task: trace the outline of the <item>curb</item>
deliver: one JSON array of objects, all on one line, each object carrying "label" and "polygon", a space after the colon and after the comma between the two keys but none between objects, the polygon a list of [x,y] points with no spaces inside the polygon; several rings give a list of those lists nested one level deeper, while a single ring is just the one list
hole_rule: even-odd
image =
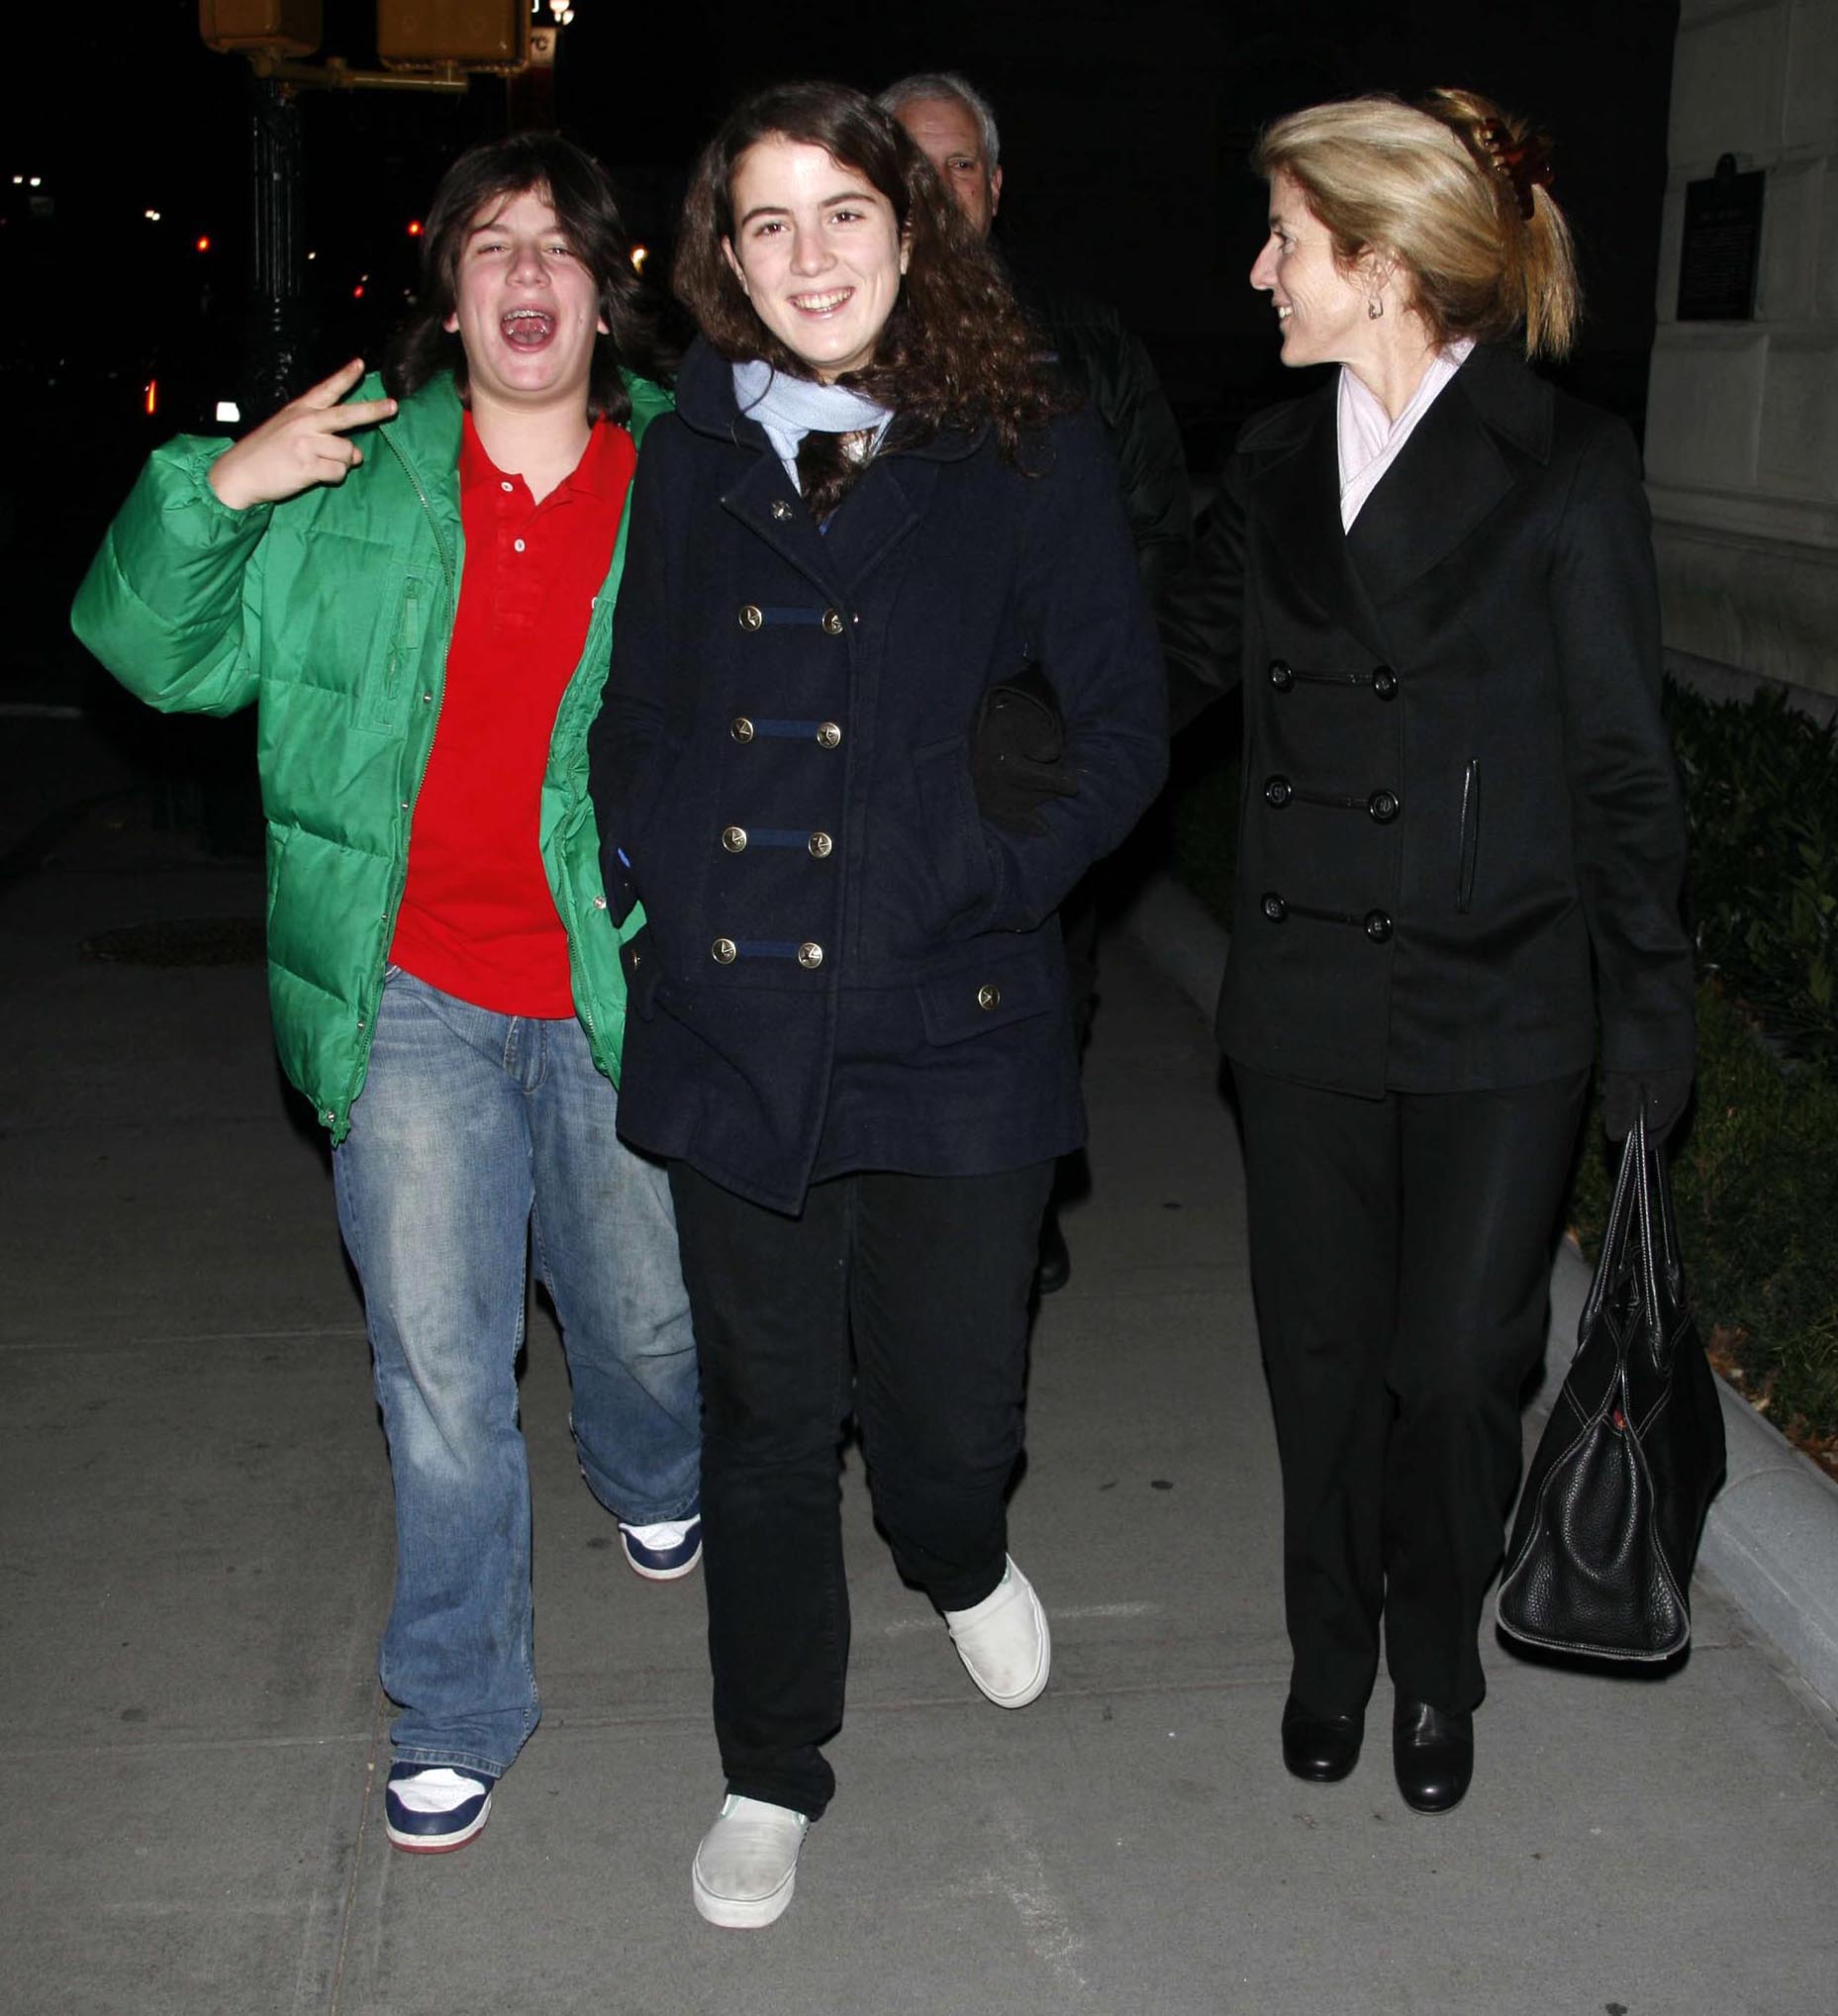
[{"label": "curb", "polygon": [[[1729,1452],[1726,1479],[1709,1511],[1697,1564],[1827,1706],[1838,1710],[1838,1487],[1727,1385],[1717,1382]],[[1197,901],[1164,873],[1146,880],[1119,920],[1159,970],[1182,990],[1210,1023],[1230,936]],[[1576,1347],[1578,1324],[1591,1281],[1591,1268],[1572,1238],[1565,1237],[1553,1269],[1543,1378],[1526,1413],[1538,1425],[1548,1416]]]}]

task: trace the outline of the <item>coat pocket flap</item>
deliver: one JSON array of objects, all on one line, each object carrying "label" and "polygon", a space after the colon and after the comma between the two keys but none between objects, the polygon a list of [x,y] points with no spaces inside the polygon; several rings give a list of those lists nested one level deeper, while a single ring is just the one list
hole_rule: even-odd
[{"label": "coat pocket flap", "polygon": [[950,977],[924,983],[917,990],[927,1041],[937,1046],[959,1042],[1053,1009],[1063,998],[1064,986],[1037,966],[992,963],[987,969],[971,968]]}]

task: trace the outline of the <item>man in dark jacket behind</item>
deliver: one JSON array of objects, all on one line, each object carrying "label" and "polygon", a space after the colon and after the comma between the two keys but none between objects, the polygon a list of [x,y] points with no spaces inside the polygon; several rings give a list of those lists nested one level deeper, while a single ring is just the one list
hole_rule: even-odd
[{"label": "man in dark jacket behind", "polygon": [[664,1174],[617,1140],[615,1089],[626,1010],[619,935],[603,893],[584,743],[605,681],[636,434],[671,402],[643,370],[654,344],[611,188],[598,164],[556,136],[525,135],[472,149],[446,173],[428,216],[423,292],[385,386],[349,363],[237,442],[183,436],[153,454],[86,577],[72,618],[81,639],[128,685],[161,710],[259,710],[271,1003],[282,1065],[330,1130],[340,1229],[361,1282],[395,1489],[398,1558],[380,1678],[399,1705],[384,1819],[397,1848],[441,1853],[473,1839],[539,1710],[532,1666],[530,1494],[514,1369],[523,1340],[531,1234],[564,1330],[576,1449],[589,1488],[619,1519],[629,1565],[652,1580],[688,1573],[700,1551],[698,1372]]},{"label": "man in dark jacket behind", "polygon": [[[1181,435],[1146,349],[1110,303],[1072,291],[1039,287],[1023,278],[1016,283],[1021,305],[1051,341],[1058,362],[1091,404],[1117,460],[1126,517],[1151,601],[1186,554],[1191,534],[1190,497]],[[926,154],[958,207],[983,237],[991,236],[998,213],[1003,185],[999,134],[992,109],[980,92],[956,72],[911,74],[886,88],[878,97]]]},{"label": "man in dark jacket behind", "polygon": [[[1017,279],[1016,292],[1030,318],[1051,343],[1059,367],[1091,404],[1116,460],[1126,518],[1152,608],[1186,556],[1191,533],[1191,508],[1182,439],[1146,349],[1110,304],[1069,290],[1043,288]],[[909,74],[880,92],[877,102],[897,119],[930,160],[957,206],[981,235],[989,238],[998,213],[1003,184],[999,134],[992,107],[971,82],[954,72]],[[1082,883],[1062,905],[1061,921],[1081,1037],[1088,1036],[1095,1009],[1097,904],[1090,883]],[[1043,1220],[1037,1287],[1045,1294],[1061,1288],[1069,1277],[1070,1259],[1054,1202]]]}]

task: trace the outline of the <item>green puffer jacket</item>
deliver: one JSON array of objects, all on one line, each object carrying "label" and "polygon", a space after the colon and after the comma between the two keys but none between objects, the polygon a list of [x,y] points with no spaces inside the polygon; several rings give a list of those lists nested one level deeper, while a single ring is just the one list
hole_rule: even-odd
[{"label": "green puffer jacket", "polygon": [[[396,417],[363,436],[365,460],[342,483],[238,513],[221,504],[206,478],[228,440],[182,435],[153,453],[113,524],[78,593],[71,621],[80,639],[130,689],[162,711],[228,715],[255,701],[266,837],[268,973],[276,1041],[284,1069],[339,1143],[365,1080],[370,1038],[407,868],[411,822],[438,718],[463,552],[457,472],[463,408],[445,375],[403,402]],[[556,719],[542,789],[539,849],[570,947],[573,996],[600,1069],[617,1083],[626,1008],[619,944],[643,922],[636,910],[616,928],[606,907],[587,781],[586,732],[601,704],[629,518]],[[634,437],[671,402],[660,388],[629,374]],[[383,396],[374,376],[352,398]]]}]

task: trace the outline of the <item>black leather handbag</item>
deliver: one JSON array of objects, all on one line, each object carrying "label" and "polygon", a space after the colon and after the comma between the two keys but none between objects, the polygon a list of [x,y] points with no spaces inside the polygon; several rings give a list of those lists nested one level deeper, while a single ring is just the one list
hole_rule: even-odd
[{"label": "black leather handbag", "polygon": [[1626,1138],[1594,1281],[1580,1320],[1578,1348],[1530,1467],[1516,1515],[1497,1602],[1497,1620],[1508,1637],[1545,1649],[1623,1660],[1663,1661],[1690,1642],[1690,1579],[1706,1511],[1725,1469],[1725,1435],[1716,1388],[1685,1295],[1664,1148],[1648,1140],[1643,1118]]}]

